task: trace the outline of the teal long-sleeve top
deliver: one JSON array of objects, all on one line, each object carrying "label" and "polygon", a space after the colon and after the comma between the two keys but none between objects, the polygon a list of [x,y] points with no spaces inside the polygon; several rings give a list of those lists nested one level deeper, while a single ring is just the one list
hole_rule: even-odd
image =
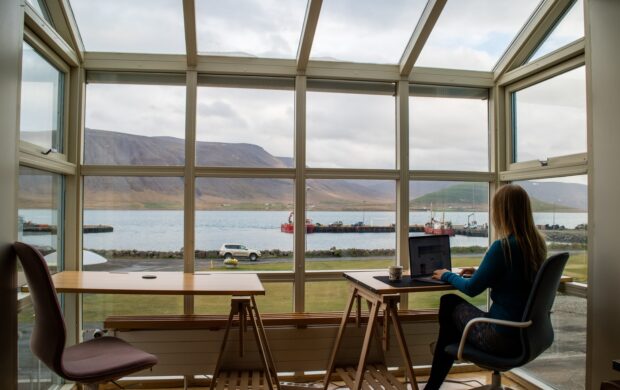
[{"label": "teal long-sleeve top", "polygon": [[[452,272],[445,272],[441,279],[450,283],[461,292],[473,298],[491,287],[490,295],[493,303],[486,317],[512,321],[521,321],[524,309],[531,291],[532,283],[525,274],[524,259],[514,236],[510,236],[507,240],[510,247],[511,261],[506,260],[500,239],[495,241],[489,249],[479,267],[470,278],[464,278]],[[508,327],[497,327],[498,331],[511,332]]]}]

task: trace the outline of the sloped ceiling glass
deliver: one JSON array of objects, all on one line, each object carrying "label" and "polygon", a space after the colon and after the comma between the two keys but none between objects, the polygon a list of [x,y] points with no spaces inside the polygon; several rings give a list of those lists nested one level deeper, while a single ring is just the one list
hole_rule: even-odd
[{"label": "sloped ceiling glass", "polygon": [[540,0],[470,0],[466,1],[448,1],[415,65],[414,66],[490,71],[497,62],[540,3]]},{"label": "sloped ceiling glass", "polygon": [[310,58],[316,60],[345,61],[368,63],[375,63],[394,64],[398,63],[426,4],[426,0],[393,0],[387,1],[365,0],[325,0],[322,6],[313,44]]},{"label": "sloped ceiling glass", "polygon": [[46,21],[52,25],[53,25],[53,23],[44,2],[41,1],[43,0],[26,0],[26,2],[36,10]]},{"label": "sloped ceiling glass", "polygon": [[231,0],[227,1],[215,0],[196,0],[197,43],[199,52],[214,55],[239,56],[251,56],[273,58],[295,58],[299,44],[306,8],[307,0]]},{"label": "sloped ceiling glass", "polygon": [[534,53],[528,62],[535,60],[553,51],[569,44],[584,36],[584,9],[583,0],[578,0],[564,16],[545,39],[540,46]]},{"label": "sloped ceiling glass", "polygon": [[82,0],[70,0],[71,4],[86,51],[136,53],[175,54],[185,54],[185,45],[183,9],[181,0],[108,0],[104,1]]}]

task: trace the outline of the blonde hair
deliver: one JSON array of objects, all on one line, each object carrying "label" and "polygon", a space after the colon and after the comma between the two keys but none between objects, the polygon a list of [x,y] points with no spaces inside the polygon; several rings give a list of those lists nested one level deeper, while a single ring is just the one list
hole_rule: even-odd
[{"label": "blonde hair", "polygon": [[520,186],[513,184],[509,184],[501,187],[495,194],[492,201],[492,222],[501,241],[507,261],[512,262],[509,245],[507,240],[510,235],[514,236],[524,258],[525,275],[532,280],[546,258],[546,245],[543,237],[534,224],[530,200],[526,191]]}]

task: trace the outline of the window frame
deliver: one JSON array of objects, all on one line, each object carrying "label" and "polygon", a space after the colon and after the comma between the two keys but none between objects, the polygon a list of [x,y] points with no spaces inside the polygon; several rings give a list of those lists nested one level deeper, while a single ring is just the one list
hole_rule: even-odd
[{"label": "window frame", "polygon": [[506,171],[500,172],[500,181],[516,180],[524,177],[533,178],[567,176],[574,174],[580,174],[587,170],[588,160],[587,152],[575,154],[568,154],[550,157],[546,160],[534,160],[514,162],[514,141],[516,137],[514,103],[514,93],[545,81],[585,65],[585,55],[580,55],[550,68],[515,82],[505,87],[504,91],[505,119],[506,134],[505,139],[505,160]]},{"label": "window frame", "polygon": [[70,76],[71,70],[70,66],[47,45],[31,30],[25,27],[23,41],[31,46],[37,54],[57,70],[62,76],[60,97],[59,102],[63,107],[59,107],[60,121],[60,126],[59,130],[60,134],[62,151],[43,154],[50,150],[20,139],[20,161],[23,154],[27,154],[31,157],[36,157],[56,162],[60,166],[66,165],[62,163],[68,163],[69,133],[70,93]]}]

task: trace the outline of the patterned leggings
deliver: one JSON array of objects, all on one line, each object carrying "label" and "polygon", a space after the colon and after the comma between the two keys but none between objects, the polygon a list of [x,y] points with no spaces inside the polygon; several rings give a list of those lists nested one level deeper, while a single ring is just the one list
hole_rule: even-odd
[{"label": "patterned leggings", "polygon": [[[450,344],[459,342],[467,322],[475,317],[484,317],[486,313],[454,294],[448,294],[441,297],[439,312],[439,322],[440,326],[438,339],[436,344],[431,371],[425,390],[431,390],[438,389],[445,379],[455,359],[444,351],[445,347]],[[520,347],[517,339],[497,332],[493,324],[485,323],[478,323],[471,328],[467,337],[467,343],[481,350],[494,354],[508,356]]]}]

